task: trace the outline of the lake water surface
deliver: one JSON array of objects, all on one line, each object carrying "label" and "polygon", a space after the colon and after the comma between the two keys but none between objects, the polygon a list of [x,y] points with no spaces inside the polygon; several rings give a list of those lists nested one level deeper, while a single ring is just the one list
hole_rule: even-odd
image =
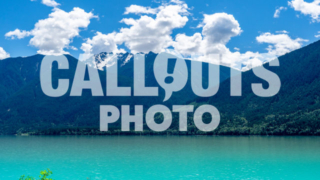
[{"label": "lake water surface", "polygon": [[121,179],[148,180],[157,179],[161,180],[205,179],[320,179],[320,137],[271,137],[249,136],[242,137],[214,136],[181,137],[175,136],[153,136],[149,137],[139,136],[114,136],[110,137],[92,136],[70,136],[28,137],[4,136],[0,138],[0,180],[18,180],[22,174],[38,177],[39,171],[49,168],[54,172],[52,177],[56,180],[94,180],[98,179],[103,180]]}]

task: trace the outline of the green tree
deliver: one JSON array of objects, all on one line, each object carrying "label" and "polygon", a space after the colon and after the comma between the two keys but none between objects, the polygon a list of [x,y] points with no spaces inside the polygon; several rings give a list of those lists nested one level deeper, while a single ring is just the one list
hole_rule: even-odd
[{"label": "green tree", "polygon": [[[51,170],[49,169],[45,170],[44,170],[40,172],[39,178],[41,178],[38,180],[53,180],[52,178],[48,178],[49,176],[53,174]],[[30,176],[28,176],[22,175],[19,180],[36,180],[36,179]]]}]

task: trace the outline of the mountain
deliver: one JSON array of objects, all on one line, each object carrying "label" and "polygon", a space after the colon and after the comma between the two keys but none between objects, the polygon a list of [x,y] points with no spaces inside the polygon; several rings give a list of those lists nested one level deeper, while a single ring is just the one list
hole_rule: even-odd
[{"label": "mountain", "polygon": [[[84,91],[83,97],[71,97],[67,95],[59,98],[52,98],[45,96],[39,87],[38,65],[41,61],[41,55],[25,58],[8,59],[0,62],[0,77],[8,82],[0,82],[1,87],[0,120],[0,134],[12,134],[26,132],[34,134],[102,134],[97,129],[99,122],[99,105],[133,105],[142,104],[146,107],[156,104],[162,104],[169,106],[175,104],[191,104],[197,107],[203,104],[212,104],[220,111],[221,119],[219,127],[213,132],[205,133],[198,130],[193,123],[192,117],[188,116],[188,132],[178,132],[178,113],[173,113],[174,121],[170,129],[162,134],[204,134],[227,135],[320,135],[320,40],[298,50],[292,52],[278,58],[280,63],[280,67],[271,67],[268,63],[264,64],[265,68],[277,74],[281,81],[281,88],[278,94],[272,97],[266,98],[259,97],[253,93],[251,87],[251,83],[262,83],[264,88],[268,88],[268,83],[262,79],[258,78],[251,70],[242,73],[242,97],[230,97],[230,68],[220,66],[221,75],[219,92],[214,96],[207,98],[199,98],[191,92],[189,79],[185,89],[178,93],[174,93],[172,98],[163,104],[164,91],[160,88],[160,97],[91,97],[90,91]],[[117,57],[119,68],[119,86],[132,86],[133,68],[132,58],[128,58],[130,54],[126,53]],[[150,52],[146,57],[146,86],[157,86],[153,72],[153,64],[156,54]],[[77,62],[75,58],[67,55],[70,65],[70,70],[66,71],[52,72],[56,76],[72,79]],[[98,66],[108,53],[96,55],[95,60]],[[105,83],[105,68],[99,71],[101,81]],[[206,82],[207,72],[203,73],[204,82]],[[188,66],[190,74],[190,61],[186,60]],[[113,127],[119,129],[119,124],[115,123]],[[23,62],[29,58],[30,63]],[[152,134],[147,130],[144,134]],[[111,134],[120,132],[115,130]],[[202,64],[207,67],[206,63]]]},{"label": "mountain", "polygon": [[287,54],[278,58],[280,63],[280,67],[271,67],[267,62],[264,67],[277,74],[281,81],[281,88],[279,93],[275,96],[267,98],[258,97],[252,92],[251,83],[262,83],[264,88],[268,87],[267,82],[254,75],[252,70],[243,73],[242,78],[242,97],[230,97],[230,79],[221,83],[219,91],[215,96],[208,98],[203,98],[195,100],[192,104],[212,104],[220,111],[221,117],[221,125],[212,133],[217,134],[228,134],[237,135],[254,134],[277,135],[320,135],[320,56],[320,40],[305,47]]},{"label": "mountain", "polygon": [[33,80],[39,75],[40,65],[41,61],[44,56],[40,55],[34,55],[36,56],[32,56],[24,58],[20,57],[16,58],[9,58],[5,60],[0,61],[0,79],[1,77],[0,86],[0,103],[8,98],[25,86]]},{"label": "mountain", "polygon": [[[167,101],[163,103],[165,92],[158,84],[154,76],[153,69],[153,65],[157,54],[151,52],[145,55],[146,60],[145,67],[146,86],[155,86],[159,87],[159,97],[92,97],[90,90],[84,90],[81,97],[70,97],[71,86],[65,96],[57,98],[48,97],[44,94],[40,86],[40,77],[39,70],[43,56],[39,55],[23,58],[12,58],[0,61],[0,77],[2,77],[0,84],[1,88],[0,97],[0,134],[13,134],[50,129],[83,128],[97,128],[99,125],[100,105],[113,105],[119,107],[122,105],[131,105],[131,109],[135,105],[144,105],[144,112],[149,107],[156,104],[163,104],[169,107],[173,104],[178,105],[182,105],[196,98],[191,88],[191,83],[189,78],[187,83],[184,89],[177,93],[173,93],[172,97]],[[109,68],[103,68],[108,62],[108,58],[112,58],[118,61],[118,76],[119,86],[133,87],[133,55],[129,53],[118,54],[106,53],[101,53],[95,56],[92,68],[99,68],[99,74],[103,89],[106,93],[106,72]],[[67,54],[66,56],[69,62],[69,70],[57,70],[57,64],[53,64],[53,87],[57,87],[58,78],[69,79],[72,84],[78,60]],[[220,66],[220,83],[229,78],[230,70],[228,67]],[[204,69],[203,74],[203,85],[207,86],[206,82],[208,75],[208,63],[202,63]],[[186,60],[189,76],[190,77],[191,61]],[[173,69],[174,63],[169,63],[169,69]],[[119,124],[115,123],[113,126],[119,128]],[[85,78],[88,78],[87,73]]]}]

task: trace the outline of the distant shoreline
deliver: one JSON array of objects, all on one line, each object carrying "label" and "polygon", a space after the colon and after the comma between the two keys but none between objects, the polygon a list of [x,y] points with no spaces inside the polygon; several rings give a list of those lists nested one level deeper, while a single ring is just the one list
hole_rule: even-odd
[{"label": "distant shoreline", "polygon": [[141,131],[137,131],[139,132],[133,131],[123,132],[119,129],[114,129],[106,132],[102,132],[98,129],[94,128],[77,128],[55,129],[40,130],[21,132],[13,134],[9,134],[7,135],[26,136],[165,136],[169,135],[174,136],[257,136],[255,135],[262,136],[320,136],[319,131],[311,132],[313,131],[307,132],[302,130],[300,131],[288,131],[290,130],[279,132],[262,131],[258,131],[253,128],[242,127],[241,129],[233,129],[228,131],[224,128],[219,128],[214,131],[210,132],[205,132],[193,129],[186,132],[175,130],[169,130],[161,132],[157,132],[149,130]]}]

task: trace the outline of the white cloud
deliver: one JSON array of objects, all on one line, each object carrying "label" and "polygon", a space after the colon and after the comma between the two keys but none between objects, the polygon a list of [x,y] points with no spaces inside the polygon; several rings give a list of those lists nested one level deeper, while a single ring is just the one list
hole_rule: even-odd
[{"label": "white cloud", "polygon": [[149,7],[145,7],[137,5],[132,5],[128,7],[126,7],[126,10],[124,14],[131,14],[129,13],[138,14],[156,14],[158,12],[158,8],[154,8],[154,9]]},{"label": "white cloud", "polygon": [[238,22],[232,15],[224,13],[214,13],[216,14],[209,15],[205,14],[203,22],[198,26],[203,28],[202,29],[203,41],[200,49],[202,50],[199,52],[207,55],[212,54],[225,54],[229,52],[229,50],[226,46],[226,44],[232,37],[240,35],[242,31]]},{"label": "white cloud", "polygon": [[283,31],[276,31],[276,33],[281,34],[288,34],[289,32],[285,30],[281,30]]},{"label": "white cloud", "polygon": [[177,34],[175,38],[175,42],[173,42],[173,46],[175,49],[177,51],[183,55],[187,56],[190,55],[192,54],[190,53],[195,53],[199,52],[200,49],[199,49],[202,42],[202,36],[200,33],[196,33],[192,36],[187,36],[184,34]]},{"label": "white cloud", "polygon": [[280,6],[282,7],[277,8],[274,14],[274,18],[279,18],[280,14],[281,11],[284,10],[288,10],[286,9],[288,8],[284,7]]},{"label": "white cloud", "polygon": [[317,35],[314,36],[317,38],[319,38],[320,36],[320,32],[319,30]]},{"label": "white cloud", "polygon": [[179,0],[171,0],[172,3],[179,4],[185,4],[183,1]]},{"label": "white cloud", "polygon": [[152,14],[156,13],[156,17],[152,17],[145,15],[140,15],[140,17],[136,19],[132,18],[125,18],[119,21],[129,26],[128,28],[121,28],[120,31],[108,34],[97,33],[92,39],[87,40],[87,42],[83,44],[81,49],[86,53],[90,52],[95,53],[110,51],[119,51],[117,45],[123,44],[133,53],[137,53],[142,52],[147,53],[151,51],[158,53],[171,46],[173,42],[171,34],[174,29],[184,27],[188,20],[187,15],[189,15],[187,3],[177,0],[173,0],[169,3],[164,3],[155,9],[134,5],[127,8],[125,14],[132,13],[147,13]]},{"label": "white cloud", "polygon": [[92,55],[101,53],[102,52],[111,52],[116,53],[125,51],[123,50],[119,50],[117,44],[115,40],[116,38],[116,33],[111,33],[106,35],[101,33],[102,32],[97,32],[95,36],[91,39],[87,39],[85,43],[82,44],[81,49],[87,54],[92,54]]},{"label": "white cloud", "polygon": [[298,11],[305,15],[310,15],[313,21],[320,21],[320,0],[313,0],[315,1],[308,3],[310,2],[306,2],[303,0],[293,0],[288,2],[289,6],[291,6],[296,11]]},{"label": "white cloud", "polygon": [[83,10],[84,9],[76,8],[69,12],[66,12],[58,8],[54,8],[52,12],[47,19],[39,20],[35,25],[34,29],[30,31],[22,31],[18,29],[15,30],[6,34],[7,37],[16,38],[14,37],[21,38],[28,36],[32,36],[32,37],[29,43],[33,46],[39,48],[38,53],[40,54],[53,55],[64,54],[69,53],[64,51],[65,48],[69,48],[69,45],[72,41],[74,37],[79,36],[80,28],[87,28],[90,23],[90,19],[97,17],[90,12],[88,13]]},{"label": "white cloud", "polygon": [[1,46],[0,48],[0,60],[10,57],[10,54],[5,51]]},{"label": "white cloud", "polygon": [[[188,20],[189,10],[188,6],[183,1],[175,0],[169,3],[161,5],[154,9],[135,5],[127,8],[125,14],[131,13],[140,14],[155,14],[155,16],[141,15],[137,19],[131,18],[125,18],[120,21],[130,27],[120,29],[120,31],[107,34],[103,34],[99,32],[92,38],[83,43],[81,49],[87,54],[97,54],[101,52],[119,52],[124,50],[118,50],[118,45],[124,44],[132,53],[147,52],[151,51],[158,53],[163,51],[172,53],[181,57],[187,57],[196,60],[213,63],[217,63],[239,69],[247,70],[262,64],[263,63],[274,59],[279,56],[301,47],[306,40],[298,38],[296,39],[291,39],[285,30],[276,32],[277,34],[266,33],[262,34],[255,39],[260,43],[265,43],[269,45],[266,53],[253,52],[249,51],[244,53],[240,53],[238,48],[234,48],[234,53],[226,46],[232,37],[239,36],[242,32],[240,25],[233,15],[225,13],[204,14],[204,19],[198,26],[202,31],[189,36],[185,34],[177,34],[173,40],[172,31],[177,28],[181,28],[185,26]],[[243,64],[246,67],[242,68]],[[171,47],[175,49],[168,49]]]},{"label": "white cloud", "polygon": [[303,42],[307,42],[308,40],[303,39],[299,38],[295,39],[291,39],[288,35],[289,34],[278,34],[264,33],[257,37],[256,40],[260,43],[265,43],[270,44],[267,49],[269,54],[277,56],[283,55],[294,50],[301,48]]},{"label": "white cloud", "polygon": [[243,71],[247,71],[255,67],[261,66],[263,64],[261,60],[261,58],[264,58],[261,56],[257,55],[255,56],[251,56],[246,59],[246,61],[242,62],[242,63],[244,67],[240,69]]},{"label": "white cloud", "polygon": [[210,15],[204,14],[204,18],[203,22],[198,26],[203,28],[202,33],[204,35],[204,39],[208,41],[210,43],[214,44],[218,43],[225,44],[233,37],[239,35],[242,31],[238,22],[232,15],[224,13],[217,13]]},{"label": "white cloud", "polygon": [[56,7],[60,5],[59,3],[58,3],[54,0],[42,0],[42,4],[43,4],[50,7]]},{"label": "white cloud", "polygon": [[67,46],[67,49],[71,49],[75,51],[79,50],[77,48],[73,46],[69,46],[68,48]]},{"label": "white cloud", "polygon": [[[172,46],[175,49],[170,51],[184,56],[188,56],[201,61],[209,61],[212,63],[220,63],[219,54],[223,54],[224,58],[223,64],[228,65],[233,67],[245,61],[244,59],[248,57],[255,57],[259,55],[258,53],[247,53],[243,55],[238,52],[232,53],[226,46],[232,37],[240,35],[242,31],[239,23],[232,15],[224,13],[216,13],[211,15],[205,14],[204,17],[203,22],[199,24],[198,28],[202,28],[202,32],[189,36],[185,34],[177,34],[174,41],[172,38],[172,30],[178,28],[184,27],[188,19],[187,15],[189,15],[188,6],[182,1],[172,2],[168,4],[163,4],[159,7],[155,18],[145,15],[140,16],[138,19],[129,18],[125,18],[121,21],[130,27],[128,28],[122,28],[117,34],[116,32],[108,34],[97,33],[92,39],[88,39],[84,44],[83,42],[81,49],[86,53],[97,54],[101,52],[111,51],[109,52],[119,51],[117,45],[124,43],[132,53],[144,52],[145,53],[152,51],[156,53],[164,51],[168,51],[168,47]],[[140,8],[141,12],[145,10],[144,8]],[[137,11],[129,10],[132,12],[139,12]],[[126,12],[129,12],[128,8]]]},{"label": "white cloud", "polygon": [[158,7],[159,11],[154,18],[149,16],[143,15],[139,19],[125,18],[120,21],[131,27],[128,28],[122,28],[117,35],[117,40],[120,44],[123,43],[130,49],[132,53],[143,52],[147,53],[148,51],[159,52],[165,48],[169,47],[173,43],[171,35],[173,29],[180,28],[184,27],[189,18],[187,18],[188,12],[188,5],[179,1],[175,0],[168,4],[163,4],[162,6]]},{"label": "white cloud", "polygon": [[15,31],[11,31],[5,34],[5,37],[11,37],[9,38],[14,39],[16,38],[21,39],[31,35],[31,33],[27,31],[24,30],[22,31],[18,29],[13,30]]},{"label": "white cloud", "polygon": [[224,53],[228,51],[228,50],[225,46],[228,41],[233,37],[239,35],[242,31],[239,24],[232,15],[224,13],[214,13],[216,14],[209,15],[205,14],[203,22],[197,27],[202,27],[202,33],[196,33],[192,36],[187,36],[183,34],[178,34],[173,45],[174,48],[179,51],[183,51],[182,54],[192,55],[193,54],[215,54]]},{"label": "white cloud", "polygon": [[[54,0],[42,0],[42,4],[43,4],[50,7],[57,7],[61,4],[58,3]],[[35,0],[30,0],[33,1],[37,1]]]},{"label": "white cloud", "polygon": [[202,34],[197,33],[192,36],[187,36],[183,34],[179,34],[177,35],[173,46],[180,54],[192,56],[196,60],[213,63],[217,63],[238,69],[247,70],[260,65],[264,62],[267,62],[296,49],[300,48],[303,42],[308,41],[300,38],[294,39],[290,38],[287,31],[277,31],[278,34],[264,33],[256,38],[257,42],[269,44],[267,49],[267,53],[252,52],[248,51],[244,53],[240,53],[238,48],[233,49],[237,52],[232,52],[226,45],[232,37],[240,35],[242,31],[238,22],[232,15],[224,13],[218,13],[210,15],[204,15],[205,17],[199,27],[202,27]]},{"label": "white cloud", "polygon": [[[192,36],[187,36],[183,34],[178,34],[176,37],[175,42],[173,46],[180,54],[192,56],[195,59],[201,61],[213,63],[218,63],[230,66],[232,67],[236,65],[236,63],[238,56],[236,58],[234,55],[226,46],[226,45],[232,37],[240,35],[242,31],[239,23],[232,15],[224,13],[214,13],[216,14],[209,15],[205,14],[203,22],[197,27],[202,27],[202,33],[196,33]],[[219,54],[221,54],[225,57],[221,59]]]},{"label": "white cloud", "polygon": [[[257,42],[269,44],[268,48],[266,49],[268,53],[260,53],[258,52],[254,53],[249,51],[244,54],[237,54],[240,59],[241,64],[245,66],[241,69],[244,71],[249,70],[253,68],[261,65],[266,62],[268,62],[275,59],[280,56],[302,47],[302,43],[307,41],[309,40],[300,39],[302,38],[293,39],[289,36],[287,31],[282,31],[284,33],[281,34],[272,34],[268,32],[266,33],[261,34],[260,36],[256,37]],[[281,31],[279,31],[276,33],[280,33]],[[236,53],[233,54],[237,55]]]}]

